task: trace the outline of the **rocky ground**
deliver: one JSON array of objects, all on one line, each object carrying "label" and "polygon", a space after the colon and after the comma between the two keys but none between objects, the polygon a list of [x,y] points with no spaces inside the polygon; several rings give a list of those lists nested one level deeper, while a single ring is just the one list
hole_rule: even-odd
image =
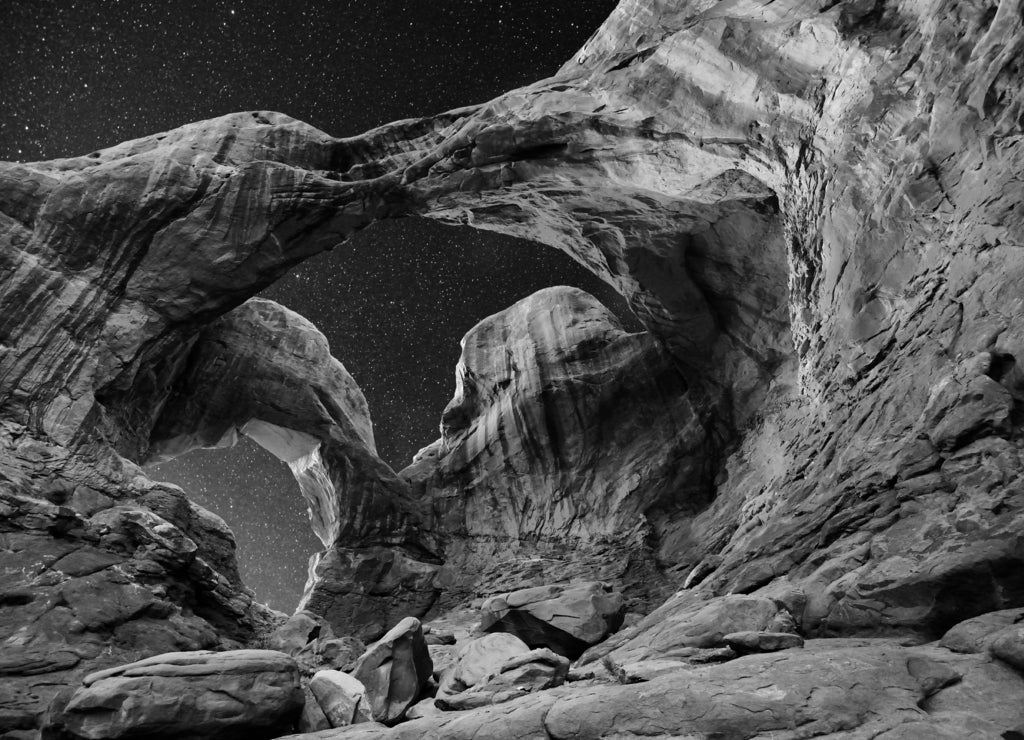
[{"label": "rocky ground", "polygon": [[[806,738],[1024,737],[1024,495],[1022,491],[1024,220],[1021,2],[926,0],[864,2],[626,0],[557,75],[483,104],[338,139],[276,112],[240,112],[65,160],[0,165],[0,738],[280,737],[297,729],[317,736]],[[366,400],[313,324],[282,306],[250,298],[293,266],[377,220],[415,215],[518,235],[564,250],[620,290],[646,329],[630,335],[593,297],[568,287],[545,290],[472,327],[464,339],[453,399],[440,420],[440,437],[397,474],[377,458]],[[289,618],[256,603],[237,575],[231,531],[176,487],[150,480],[141,464],[233,441],[245,434],[292,467],[321,542],[299,612]]]}]

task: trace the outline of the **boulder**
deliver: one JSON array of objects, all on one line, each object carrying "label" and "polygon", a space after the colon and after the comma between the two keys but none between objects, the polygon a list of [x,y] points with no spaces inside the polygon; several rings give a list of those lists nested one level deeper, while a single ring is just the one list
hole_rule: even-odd
[{"label": "boulder", "polygon": [[804,639],[798,634],[783,632],[747,631],[726,634],[722,639],[727,645],[739,654],[762,652],[772,652],[804,646]]},{"label": "boulder", "polygon": [[569,670],[569,660],[544,647],[507,659],[494,674],[486,676],[470,688],[458,694],[439,696],[436,700],[436,705],[445,710],[462,710],[503,703],[530,693],[562,685],[565,681]]},{"label": "boulder", "polygon": [[441,677],[439,695],[457,694],[475,686],[490,676],[500,673],[502,667],[507,661],[530,653],[530,647],[516,636],[506,633],[493,633],[482,636],[463,645],[455,655],[451,665]]},{"label": "boulder", "polygon": [[941,638],[940,644],[950,650],[963,653],[978,653],[986,651],[994,638],[1005,629],[1024,622],[1024,609],[1018,608],[990,612],[959,623],[949,629]]},{"label": "boulder", "polygon": [[165,654],[88,675],[60,713],[59,723],[71,737],[87,740],[105,740],[155,738],[231,739],[244,740],[276,737],[293,726],[301,713],[304,701],[297,667],[290,657],[280,652],[265,650],[240,650],[219,653],[210,651]]},{"label": "boulder", "polygon": [[1024,624],[1004,629],[995,635],[989,647],[990,652],[996,657],[1004,661],[1020,671],[1024,671]]},{"label": "boulder", "polygon": [[321,617],[310,612],[300,610],[291,615],[286,622],[276,629],[267,640],[267,647],[294,656],[316,641],[330,639],[333,635],[329,626]]},{"label": "boulder", "polygon": [[359,680],[345,673],[334,670],[324,670],[316,673],[310,681],[309,688],[331,727],[342,727],[359,723],[373,721],[370,710],[365,688]]},{"label": "boulder", "polygon": [[576,586],[546,586],[527,589],[489,598],[482,605],[481,630],[492,632],[507,632],[518,636],[530,647],[547,647],[564,656],[574,659],[578,657],[589,647],[601,641],[621,625],[625,612],[623,597],[601,583],[592,582]]},{"label": "boulder", "polygon": [[377,642],[370,646],[360,658],[351,675],[364,685],[373,720],[388,724],[392,724],[401,720],[407,709],[421,698],[424,687],[430,679],[433,671],[432,661],[418,619],[408,616],[390,630]]}]

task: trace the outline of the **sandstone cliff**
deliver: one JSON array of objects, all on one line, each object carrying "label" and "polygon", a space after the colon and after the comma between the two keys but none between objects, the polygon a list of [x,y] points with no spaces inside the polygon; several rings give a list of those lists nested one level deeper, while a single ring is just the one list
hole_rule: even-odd
[{"label": "sandstone cliff", "polygon": [[[343,629],[382,633],[400,612],[414,615],[538,581],[599,577],[625,588],[637,610],[660,607],[582,659],[622,667],[636,660],[708,648],[696,627],[736,605],[807,635],[894,634],[901,639],[932,640],[963,619],[1024,604],[1024,502],[1021,498],[1022,303],[1022,13],[1018,1],[910,0],[895,3],[626,0],[557,76],[481,104],[339,140],[275,112],[238,113],[63,161],[0,164],[0,384],[4,657],[14,654],[0,700],[9,728],[35,727],[50,696],[92,662],[251,640],[269,618],[236,581],[229,532],[175,489],[148,481],[134,463],[247,433],[293,464],[326,549],[315,565],[305,604]],[[299,346],[274,339],[281,322],[303,323],[286,310],[244,301],[296,263],[376,220],[409,214],[511,233],[562,249],[621,291],[648,331],[627,336],[593,299],[570,290],[545,291],[476,326],[465,338],[455,397],[441,420],[441,438],[398,477],[375,457],[362,396],[307,324]],[[817,662],[833,694],[855,690],[839,666],[863,658],[864,681],[900,685],[902,699],[865,697],[860,714],[839,716],[815,698],[800,660],[736,663],[701,674],[712,686],[746,686],[743,670],[764,671],[787,698],[753,726],[730,714],[712,727],[687,716],[672,720],[680,732],[730,731],[740,738],[806,724],[815,712],[829,717],[806,732],[904,732],[896,718],[927,709],[919,733],[982,711],[966,697],[1018,686],[973,663],[957,668],[965,688],[946,694],[948,657],[890,651],[846,654],[847,645]],[[599,737],[605,720],[581,730],[590,707],[614,706],[603,688],[585,696],[541,693],[509,710],[526,726],[560,737]],[[91,589],[117,594],[117,615],[93,615],[85,605]],[[479,734],[489,711],[439,726],[452,736]],[[283,384],[299,389],[279,409],[265,404],[260,393]],[[999,732],[1020,733],[1024,718],[999,715]],[[219,383],[217,362],[237,369],[233,385]],[[88,565],[60,565],[69,553],[82,551]],[[621,693],[640,715],[650,707]],[[622,731],[643,731],[644,714]],[[670,676],[656,690],[680,691]]]}]

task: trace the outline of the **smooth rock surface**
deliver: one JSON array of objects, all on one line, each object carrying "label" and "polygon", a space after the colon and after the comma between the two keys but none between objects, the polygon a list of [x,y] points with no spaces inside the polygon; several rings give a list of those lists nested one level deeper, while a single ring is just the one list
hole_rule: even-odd
[{"label": "smooth rock surface", "polygon": [[238,740],[276,737],[293,726],[303,707],[303,697],[298,670],[291,658],[281,652],[262,650],[242,650],[217,653],[206,651],[167,654],[91,674],[85,678],[83,687],[76,690],[60,715],[60,728],[72,737],[90,740],[111,740],[117,738],[234,738]]}]

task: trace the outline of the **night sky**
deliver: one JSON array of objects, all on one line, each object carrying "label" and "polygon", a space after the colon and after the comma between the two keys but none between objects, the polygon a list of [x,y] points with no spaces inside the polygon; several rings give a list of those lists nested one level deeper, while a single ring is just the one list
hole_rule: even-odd
[{"label": "night sky", "polygon": [[[550,75],[581,46],[615,6],[616,0],[392,0],[278,1],[0,0],[0,159],[28,161],[81,154],[194,121],[240,110],[276,109],[338,136],[353,135],[386,122],[485,101],[507,90]],[[381,457],[398,470],[437,436],[439,415],[453,392],[459,339],[474,323],[543,287],[567,283],[588,290],[625,317],[625,308],[610,289],[558,251],[490,233],[411,219],[374,225],[334,251],[308,261],[262,294],[305,315],[319,327],[368,398]],[[306,558],[321,546],[311,533],[295,484],[285,465],[245,440],[232,451],[199,451],[152,469],[153,477],[181,484],[193,499],[225,518],[236,534],[243,577],[262,599],[277,609],[292,610],[303,588]]]}]

